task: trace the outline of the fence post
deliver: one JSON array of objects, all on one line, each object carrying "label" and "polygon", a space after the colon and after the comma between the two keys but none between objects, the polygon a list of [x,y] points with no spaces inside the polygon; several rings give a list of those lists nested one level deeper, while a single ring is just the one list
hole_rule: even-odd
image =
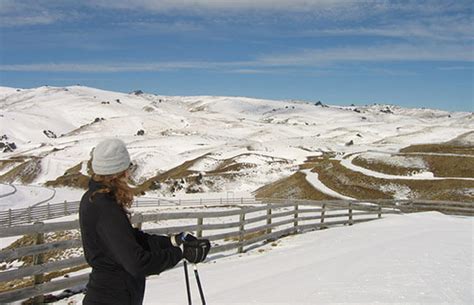
[{"label": "fence post", "polygon": [[[244,240],[244,229],[245,213],[244,209],[241,209],[240,217],[239,236],[239,243],[242,243]],[[238,248],[238,253],[243,253],[243,245],[240,245]]]},{"label": "fence post", "polygon": [[10,207],[8,215],[8,226],[11,227],[12,225],[12,211]]},{"label": "fence post", "polygon": [[298,227],[297,229],[298,225],[298,204],[295,204],[294,207],[294,233],[296,234],[298,231]]},{"label": "fence post", "polygon": [[382,207],[383,206],[379,205],[378,210],[378,218],[381,218],[382,211]]},{"label": "fence post", "polygon": [[[267,216],[266,223],[267,225],[271,225],[272,223],[272,207],[270,203],[268,204],[267,205]],[[273,229],[269,228],[266,231],[266,235],[271,234],[272,230]],[[267,240],[268,243],[271,240]]]},{"label": "fence post", "polygon": [[160,198],[158,198],[158,206],[160,206]]},{"label": "fence post", "polygon": [[352,206],[352,202],[349,202],[349,219],[348,224],[351,225],[353,224],[353,215]]},{"label": "fence post", "polygon": [[65,200],[64,203],[64,215],[68,215],[68,213],[67,200]]},{"label": "fence post", "polygon": [[326,206],[326,204],[323,204],[322,206],[321,215],[320,222],[321,224],[320,229],[324,229],[325,227],[323,226],[325,218]]},{"label": "fence post", "polygon": [[200,198],[200,206],[202,206],[202,198]]},{"label": "fence post", "polygon": [[222,196],[220,199],[220,205],[222,205]]},{"label": "fence post", "polygon": [[27,214],[28,218],[26,219],[28,219],[28,223],[31,223],[32,222],[31,207],[30,205],[27,209],[28,213]]},{"label": "fence post", "polygon": [[[33,256],[33,264],[36,265],[40,265],[44,263],[44,255],[45,254],[41,253]],[[33,276],[34,286],[44,283],[44,274],[41,273]],[[44,243],[44,233],[36,233],[35,236],[35,245],[39,245]],[[33,304],[44,304],[44,295],[38,295],[33,298]],[[42,222],[35,222],[35,224],[42,224]]]},{"label": "fence post", "polygon": [[50,219],[51,217],[50,204],[48,201],[47,206],[47,219]]},{"label": "fence post", "polygon": [[201,217],[200,216],[197,220],[197,237],[200,238],[202,237],[202,232],[203,218]]}]

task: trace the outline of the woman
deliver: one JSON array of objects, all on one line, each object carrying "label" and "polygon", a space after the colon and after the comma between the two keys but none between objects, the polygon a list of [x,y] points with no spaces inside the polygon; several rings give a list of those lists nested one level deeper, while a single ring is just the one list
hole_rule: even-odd
[{"label": "woman", "polygon": [[210,248],[210,241],[203,239],[199,240],[192,236],[182,233],[170,237],[147,234],[137,228],[133,228],[129,220],[130,214],[128,210],[133,202],[133,191],[128,185],[128,170],[130,166],[130,157],[125,145],[120,139],[109,139],[103,141],[96,146],[92,155],[92,165],[93,175],[89,183],[89,189],[83,196],[80,203],[79,216],[81,234],[86,261],[92,268],[83,304],[142,305],[145,287],[145,277],[152,274],[158,274],[174,266],[183,258],[193,263],[197,263],[204,260]]}]

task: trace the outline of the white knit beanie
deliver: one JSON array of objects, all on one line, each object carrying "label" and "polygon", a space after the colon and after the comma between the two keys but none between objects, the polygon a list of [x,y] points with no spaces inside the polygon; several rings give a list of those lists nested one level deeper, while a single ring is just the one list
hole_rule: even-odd
[{"label": "white knit beanie", "polygon": [[118,139],[106,139],[98,144],[93,151],[92,162],[92,168],[94,173],[98,175],[111,175],[119,173],[125,171],[130,165],[130,157],[124,142]]}]

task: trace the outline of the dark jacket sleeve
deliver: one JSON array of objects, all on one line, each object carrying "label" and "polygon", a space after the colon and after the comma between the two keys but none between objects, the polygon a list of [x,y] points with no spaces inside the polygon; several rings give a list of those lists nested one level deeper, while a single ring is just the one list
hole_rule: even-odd
[{"label": "dark jacket sleeve", "polygon": [[157,235],[153,234],[149,234],[137,228],[134,228],[134,233],[137,241],[144,249],[149,250],[164,249],[168,248],[173,247],[169,236]]},{"label": "dark jacket sleeve", "polygon": [[176,265],[182,257],[181,249],[176,247],[172,247],[158,251],[147,251],[138,243],[133,230],[125,214],[115,202],[107,202],[101,210],[99,221],[97,225],[97,231],[101,240],[112,254],[117,263],[121,265],[127,272],[133,276],[138,278],[153,274],[157,274]]},{"label": "dark jacket sleeve", "polygon": [[142,248],[148,251],[150,251],[150,247],[148,243],[148,240],[150,236],[151,235],[144,232],[137,228],[133,228],[136,241],[139,243]]}]

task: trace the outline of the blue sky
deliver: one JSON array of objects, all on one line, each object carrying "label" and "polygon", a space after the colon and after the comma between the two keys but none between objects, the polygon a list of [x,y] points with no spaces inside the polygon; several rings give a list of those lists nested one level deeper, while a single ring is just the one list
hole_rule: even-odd
[{"label": "blue sky", "polygon": [[26,88],[44,85],[62,86],[78,84],[124,92],[140,89],[152,93],[171,95],[221,95],[244,96],[278,99],[299,99],[344,105],[353,104],[389,103],[410,107],[427,107],[451,110],[474,111],[473,86],[473,1],[432,1],[270,0],[133,0],[95,0],[75,1],[61,0],[37,1],[0,0],[0,85]]}]

